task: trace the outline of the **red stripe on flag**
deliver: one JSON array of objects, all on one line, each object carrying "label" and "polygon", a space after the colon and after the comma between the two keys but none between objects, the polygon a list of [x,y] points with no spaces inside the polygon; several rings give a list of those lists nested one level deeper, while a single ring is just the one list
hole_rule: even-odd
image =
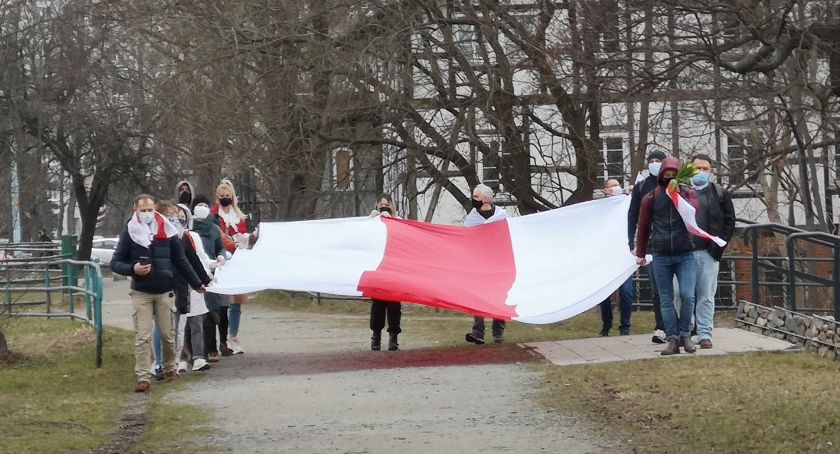
[{"label": "red stripe on flag", "polygon": [[391,301],[403,301],[465,312],[475,315],[508,320],[516,315],[515,307],[505,304],[508,292],[512,286],[516,275],[511,241],[507,221],[500,221],[469,228],[436,225],[414,221],[382,218],[388,232],[383,260],[376,270],[363,273],[358,288],[367,297]]}]

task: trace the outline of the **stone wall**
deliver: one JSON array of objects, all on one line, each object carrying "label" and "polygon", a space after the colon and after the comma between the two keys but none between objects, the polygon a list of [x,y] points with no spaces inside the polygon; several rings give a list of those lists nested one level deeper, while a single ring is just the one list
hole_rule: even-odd
[{"label": "stone wall", "polygon": [[831,316],[806,315],[778,307],[771,308],[742,301],[738,307],[736,319],[736,327],[744,329],[771,337],[784,340],[827,358],[840,360],[840,324]]}]

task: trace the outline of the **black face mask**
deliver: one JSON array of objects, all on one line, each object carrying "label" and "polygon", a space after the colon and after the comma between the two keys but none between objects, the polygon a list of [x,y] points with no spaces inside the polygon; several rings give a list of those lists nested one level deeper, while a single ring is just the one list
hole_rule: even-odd
[{"label": "black face mask", "polygon": [[220,198],[219,201],[220,205],[226,207],[231,205],[232,203],[232,198]]},{"label": "black face mask", "polygon": [[673,180],[673,178],[669,178],[665,177],[662,179],[666,186]]},{"label": "black face mask", "polygon": [[179,196],[179,203],[187,205],[189,205],[191,201],[192,197],[191,193],[187,192],[182,192]]},{"label": "black face mask", "polygon": [[393,211],[390,207],[384,206],[380,207],[378,209],[379,213],[386,212],[393,215]]},{"label": "black face mask", "polygon": [[472,207],[473,207],[478,210],[483,206],[484,202],[475,199],[471,199],[471,201]]}]

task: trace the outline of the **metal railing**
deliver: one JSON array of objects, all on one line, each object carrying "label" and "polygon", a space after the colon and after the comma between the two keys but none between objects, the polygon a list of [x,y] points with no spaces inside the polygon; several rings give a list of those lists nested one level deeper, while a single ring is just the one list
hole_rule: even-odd
[{"label": "metal railing", "polygon": [[[753,253],[751,290],[752,302],[759,304],[768,298],[762,298],[760,289],[769,285],[781,286],[784,292],[783,306],[793,311],[816,313],[832,312],[835,318],[840,320],[840,237],[822,232],[812,232],[788,226],[772,224],[758,224],[747,227],[744,232],[745,237],[751,244]],[[759,252],[759,236],[768,234],[783,235],[786,257],[772,257],[779,263],[775,264],[766,257],[762,257]],[[799,296],[820,298],[819,294],[812,295],[812,289],[831,289],[831,308],[808,306],[800,306]],[[831,249],[831,257],[821,257],[806,253],[799,252],[796,247],[799,242],[809,247],[819,247]],[[831,264],[831,278],[823,276],[810,269],[821,263]],[[760,282],[760,275],[774,272],[785,278],[773,283]]]},{"label": "metal railing", "polygon": [[[75,241],[69,241],[56,253],[55,247],[46,247],[42,244],[1,244],[0,249],[4,254],[0,257],[0,283],[2,290],[2,304],[0,314],[12,317],[68,318],[83,321],[94,329],[96,340],[96,366],[101,368],[103,347],[103,316],[102,312],[103,290],[103,279],[100,264],[89,261],[81,261],[70,258],[75,254]],[[83,284],[79,285],[80,274]]]}]

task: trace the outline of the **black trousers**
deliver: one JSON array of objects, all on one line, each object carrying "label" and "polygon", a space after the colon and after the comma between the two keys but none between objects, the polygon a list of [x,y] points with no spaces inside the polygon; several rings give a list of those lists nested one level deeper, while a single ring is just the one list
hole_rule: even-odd
[{"label": "black trousers", "polygon": [[[485,331],[485,319],[481,317],[474,317],[473,334],[476,338],[484,339]],[[503,337],[506,325],[505,321],[497,319],[493,319],[492,326],[492,332],[495,337]]]},{"label": "black trousers", "polygon": [[[228,328],[228,307],[220,307],[218,315],[219,315],[218,324],[216,324],[212,313],[207,315],[204,320],[204,347],[207,353],[218,353],[220,346],[226,347]],[[216,335],[217,327],[219,334],[219,343],[216,342]]]},{"label": "black trousers", "polygon": [[380,332],[385,326],[385,322],[387,317],[388,332],[392,334],[397,334],[401,333],[400,323],[401,321],[401,304],[398,302],[394,302],[372,299],[370,317],[370,329],[375,332]]}]

